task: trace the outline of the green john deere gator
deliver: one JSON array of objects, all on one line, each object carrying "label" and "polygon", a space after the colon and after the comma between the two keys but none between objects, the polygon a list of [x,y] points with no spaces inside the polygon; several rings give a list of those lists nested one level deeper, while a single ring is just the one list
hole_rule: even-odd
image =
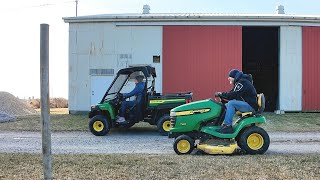
[{"label": "green john deere gator", "polygon": [[[156,125],[160,134],[163,135],[168,135],[169,130],[171,129],[170,116],[170,110],[175,107],[188,103],[192,101],[192,92],[180,93],[169,93],[164,95],[155,91],[156,72],[154,67],[148,66],[138,66],[136,67],[131,67],[119,70],[115,78],[106,92],[101,101],[101,102],[95,105],[91,106],[91,110],[89,113],[90,122],[89,123],[89,128],[92,133],[97,136],[102,136],[107,134],[111,128],[130,128],[135,124],[142,121],[147,122],[152,125]],[[126,111],[125,119],[129,122],[125,124],[120,124],[115,121],[119,111],[121,104],[124,100],[122,94],[129,92],[132,87],[128,84],[132,83],[132,77],[137,75],[143,75],[145,84],[144,93],[144,102],[140,105],[136,105]]]}]

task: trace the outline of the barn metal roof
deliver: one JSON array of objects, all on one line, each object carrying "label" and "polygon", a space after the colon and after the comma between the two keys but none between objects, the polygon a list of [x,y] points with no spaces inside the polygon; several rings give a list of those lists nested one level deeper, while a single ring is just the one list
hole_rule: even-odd
[{"label": "barn metal roof", "polygon": [[320,23],[320,15],[301,15],[279,14],[230,14],[208,13],[159,13],[143,14],[133,13],[131,14],[109,14],[93,15],[73,17],[65,17],[63,18],[66,23],[94,22],[178,22],[184,22],[205,21],[209,22],[234,21],[238,21],[255,22],[259,21],[270,22],[288,22],[311,23]]}]

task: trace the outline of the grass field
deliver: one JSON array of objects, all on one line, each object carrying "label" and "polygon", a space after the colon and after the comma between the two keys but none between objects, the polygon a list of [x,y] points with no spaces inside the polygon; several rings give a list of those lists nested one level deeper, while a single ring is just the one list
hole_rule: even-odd
[{"label": "grass field", "polygon": [[264,113],[264,114],[267,119],[268,120],[266,124],[262,125],[263,128],[264,126],[266,130],[271,131],[276,131],[295,132],[316,131],[320,131],[320,113],[288,113],[279,115],[272,113]]},{"label": "grass field", "polygon": [[[222,156],[203,155],[203,156],[192,155],[188,156],[168,155],[128,154],[113,154],[109,155],[103,154],[71,154],[66,155],[53,155],[53,173],[54,179],[320,179],[320,155],[258,155],[252,156],[248,155]],[[41,154],[28,154],[0,153],[0,180],[5,179],[43,179]],[[269,122],[263,126],[268,131],[288,131],[292,132],[315,131],[320,131],[320,113],[293,113],[281,115],[276,115],[272,113],[264,113]],[[88,120],[87,115],[68,115],[66,109],[52,109],[51,114],[51,126],[53,131],[88,131]],[[21,131],[40,131],[40,115],[30,116],[18,117],[17,122],[0,123],[0,130]],[[146,123],[139,123],[134,126],[141,129],[148,129],[156,131],[155,126],[151,126]]]},{"label": "grass field", "polygon": [[[273,113],[264,113],[265,117],[268,119],[267,123],[262,125],[266,130],[271,132],[273,131],[296,132],[316,131],[320,131],[320,113],[289,113],[281,115],[277,115]],[[67,109],[51,109],[51,127],[53,131],[88,131],[88,125],[89,119],[87,115],[69,115]],[[0,123],[0,130],[15,131],[40,131],[40,115],[34,115],[30,116],[17,117],[17,121],[13,122],[5,123]],[[140,128],[148,128],[156,130],[156,126],[152,126],[147,123],[138,123],[133,127]]]},{"label": "grass field", "polygon": [[[53,175],[55,179],[311,179],[320,179],[320,155],[285,155],[227,156],[212,156],[208,155],[204,156],[152,155],[141,154],[125,155],[121,154],[105,155],[90,155],[83,154],[79,155],[55,155],[53,158]],[[42,164],[40,155],[32,154],[2,154],[0,156],[1,161],[0,166],[0,179],[42,179]]]}]

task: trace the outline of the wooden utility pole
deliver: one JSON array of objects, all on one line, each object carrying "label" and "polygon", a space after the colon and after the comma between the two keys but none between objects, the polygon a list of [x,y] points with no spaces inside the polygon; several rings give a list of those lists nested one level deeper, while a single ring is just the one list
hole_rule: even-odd
[{"label": "wooden utility pole", "polygon": [[49,24],[41,24],[40,27],[40,77],[41,99],[41,103],[40,101],[41,109],[41,121],[42,143],[42,148],[43,164],[44,180],[52,179],[52,165],[51,142],[51,137],[50,120],[49,95]]}]

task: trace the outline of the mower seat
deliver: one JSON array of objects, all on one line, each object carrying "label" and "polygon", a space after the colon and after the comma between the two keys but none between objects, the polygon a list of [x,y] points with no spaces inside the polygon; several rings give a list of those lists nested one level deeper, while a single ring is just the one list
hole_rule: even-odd
[{"label": "mower seat", "polygon": [[258,115],[260,114],[264,111],[265,107],[265,98],[263,93],[261,93],[257,95],[258,110],[254,112],[242,112],[238,111],[235,113],[241,117],[245,117],[247,116]]},{"label": "mower seat", "polygon": [[265,98],[263,93],[261,93],[257,95],[258,99],[258,109],[255,114],[260,114],[264,111],[265,107]]}]

